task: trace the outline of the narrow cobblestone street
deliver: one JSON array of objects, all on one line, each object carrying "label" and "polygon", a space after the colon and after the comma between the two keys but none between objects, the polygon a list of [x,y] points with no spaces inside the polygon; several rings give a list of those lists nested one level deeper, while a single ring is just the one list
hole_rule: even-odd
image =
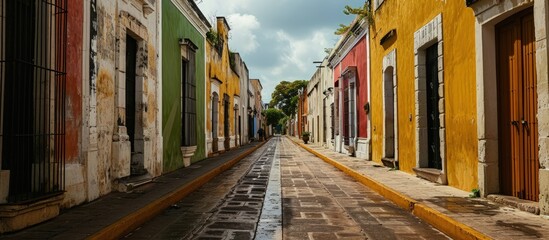
[{"label": "narrow cobblestone street", "polygon": [[222,174],[166,211],[161,215],[126,236],[127,239],[357,239],[448,239],[445,235],[362,185],[335,168],[302,149],[284,137],[275,137],[267,144],[243,160],[233,168]]},{"label": "narrow cobblestone street", "polygon": [[283,207],[284,235],[285,239],[420,239],[448,239],[442,233],[408,213],[332,166],[325,163],[311,154],[300,148],[284,137],[281,143]]}]

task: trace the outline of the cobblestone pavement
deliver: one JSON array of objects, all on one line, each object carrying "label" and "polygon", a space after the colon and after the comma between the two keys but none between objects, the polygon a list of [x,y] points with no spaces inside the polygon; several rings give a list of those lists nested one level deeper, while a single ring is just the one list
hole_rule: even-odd
[{"label": "cobblestone pavement", "polygon": [[219,175],[209,182],[155,218],[126,236],[125,239],[250,239],[254,237],[263,204],[270,169],[276,144],[275,139],[271,141],[241,161],[232,168]]},{"label": "cobblestone pavement", "polygon": [[429,225],[422,222],[409,213],[399,208],[381,196],[352,179],[340,171],[290,142],[287,138],[275,137],[253,154],[244,159],[233,168],[220,175],[143,226],[126,236],[127,239],[447,239],[447,237]]},{"label": "cobblestone pavement", "polygon": [[[393,198],[397,201],[402,200],[402,196],[412,200],[414,204],[413,212],[418,211],[431,221],[439,221],[432,224],[440,224],[442,228],[459,233],[469,231],[464,226],[480,232],[483,236],[475,235],[482,239],[514,240],[519,239],[549,239],[549,222],[545,216],[541,216],[522,211],[516,208],[505,206],[483,198],[470,198],[468,192],[449,186],[430,182],[419,178],[412,174],[392,170],[372,161],[366,161],[342,154],[315,144],[307,144],[306,147],[337,164],[350,174],[364,176],[370,179],[373,185],[378,185],[379,190],[387,193],[392,190],[401,196]],[[292,138],[296,142],[302,143],[298,138]],[[378,183],[385,186],[379,187]]]},{"label": "cobblestone pavement", "polygon": [[445,235],[407,212],[401,209],[378,194],[362,185],[335,168],[293,144],[285,137],[281,143],[281,160],[283,207],[283,227],[284,239],[449,239]]}]

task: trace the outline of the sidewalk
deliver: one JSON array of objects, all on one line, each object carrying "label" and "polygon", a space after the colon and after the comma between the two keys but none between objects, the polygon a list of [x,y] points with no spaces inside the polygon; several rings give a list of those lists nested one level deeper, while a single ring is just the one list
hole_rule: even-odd
[{"label": "sidewalk", "polygon": [[501,205],[486,199],[478,198],[469,198],[469,193],[452,187],[435,184],[406,173],[389,169],[375,162],[357,159],[314,144],[304,144],[299,138],[289,137],[292,141],[312,153],[341,170],[365,185],[376,191],[402,208],[407,209],[420,219],[434,226],[448,235],[455,239],[549,239],[549,221],[543,217]]},{"label": "sidewalk", "polygon": [[168,174],[155,178],[153,182],[136,188],[130,193],[113,192],[92,202],[65,210],[56,218],[16,233],[0,235],[0,239],[118,239],[141,225],[204,184],[220,173],[228,169],[245,157],[263,145],[266,142],[254,142],[226,152],[214,157],[205,159],[186,168],[180,169]]}]

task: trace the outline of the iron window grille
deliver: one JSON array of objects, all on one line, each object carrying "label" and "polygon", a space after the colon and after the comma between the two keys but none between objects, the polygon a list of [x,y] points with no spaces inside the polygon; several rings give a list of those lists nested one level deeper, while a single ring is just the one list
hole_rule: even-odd
[{"label": "iron window grille", "polygon": [[230,106],[230,97],[226,94],[225,93],[223,99],[224,105],[223,103],[224,109],[224,136],[227,140],[230,136],[230,119],[229,112]]},{"label": "iron window grille", "polygon": [[197,127],[196,118],[196,59],[195,53],[198,48],[191,40],[186,38],[182,41],[186,51],[186,56],[182,58],[181,73],[182,78],[181,81],[182,90],[181,88],[182,108],[182,119],[181,140],[182,146],[197,146],[197,135],[196,131]]},{"label": "iron window grille", "polygon": [[335,116],[335,112],[334,103],[331,103],[330,107],[331,115],[331,126],[330,124],[331,128],[331,139],[334,139],[335,138],[334,133],[335,135],[335,120],[334,122]]},{"label": "iron window grille", "polygon": [[67,0],[0,0],[0,169],[9,171],[9,189],[7,203],[21,203],[34,201],[63,192],[65,180],[64,172],[65,156],[65,104],[66,76],[67,16]]},{"label": "iron window grille", "polygon": [[344,145],[347,146],[349,145],[350,131],[350,97],[348,81],[349,80],[345,79],[343,81],[344,86],[343,99],[343,135]]}]

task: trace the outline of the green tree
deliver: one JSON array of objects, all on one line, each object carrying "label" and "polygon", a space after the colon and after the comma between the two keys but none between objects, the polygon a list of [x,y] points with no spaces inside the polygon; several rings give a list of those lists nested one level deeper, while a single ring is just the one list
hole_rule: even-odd
[{"label": "green tree", "polygon": [[370,26],[374,23],[373,18],[373,14],[371,10],[371,7],[370,0],[366,0],[363,5],[364,6],[358,7],[352,7],[348,5],[346,5],[343,11],[345,15],[357,15],[358,17],[357,21],[353,21],[352,23],[348,25],[340,24],[340,27],[336,30],[335,34],[340,35],[346,34],[354,25],[359,23],[362,19],[366,18],[367,21]]},{"label": "green tree", "polygon": [[296,80],[292,82],[286,81],[280,82],[275,88],[275,89],[271,96],[270,106],[280,109],[286,116],[291,116],[296,113],[298,98],[298,91],[303,88],[307,86],[308,80]]},{"label": "green tree", "polygon": [[286,134],[286,127],[288,122],[290,118],[289,116],[284,116],[281,120],[280,118],[279,124],[276,129],[280,133]]},{"label": "green tree", "polygon": [[274,108],[269,108],[263,111],[264,116],[265,114],[267,125],[271,125],[275,126],[275,125],[279,124],[279,121],[286,116],[281,110]]}]

